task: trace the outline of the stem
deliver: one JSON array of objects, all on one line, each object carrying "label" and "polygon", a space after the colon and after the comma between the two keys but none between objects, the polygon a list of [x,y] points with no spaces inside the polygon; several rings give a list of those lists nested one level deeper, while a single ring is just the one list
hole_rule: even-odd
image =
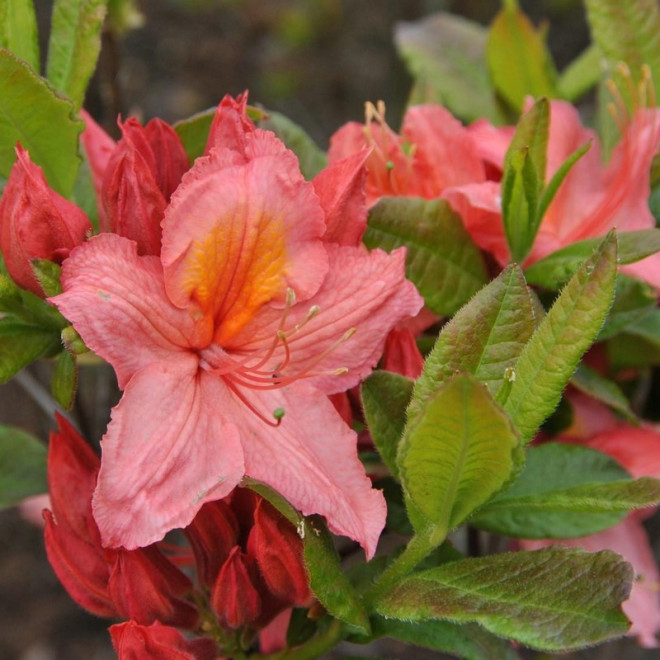
[{"label": "stem", "polygon": [[373,602],[382,596],[404,577],[410,573],[425,557],[445,539],[446,533],[440,527],[432,527],[419,534],[413,536],[404,550],[388,567],[380,576],[372,588],[365,596],[368,601]]},{"label": "stem", "polygon": [[314,660],[333,647],[344,638],[343,623],[339,620],[335,618],[324,631],[318,633],[308,641],[295,648],[285,650],[271,654],[253,654],[249,656],[251,660]]}]

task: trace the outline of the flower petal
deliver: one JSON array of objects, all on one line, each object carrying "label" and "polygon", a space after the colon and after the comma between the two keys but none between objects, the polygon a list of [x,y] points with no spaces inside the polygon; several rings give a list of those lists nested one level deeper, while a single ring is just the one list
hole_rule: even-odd
[{"label": "flower petal", "polygon": [[225,410],[233,404],[219,378],[198,372],[197,358],[192,354],[172,354],[169,360],[147,366],[135,374],[128,384],[122,400],[113,410],[112,419],[102,443],[102,462],[93,503],[94,515],[100,530],[104,545],[131,549],[159,541],[170,529],[187,526],[204,503],[226,496],[243,476],[243,457],[235,421],[226,421]]},{"label": "flower petal", "polygon": [[[405,251],[401,249],[388,254],[380,250],[366,251],[366,249],[327,245],[330,269],[319,291],[313,298],[297,305],[291,310],[285,326],[289,331],[287,341],[290,352],[289,362],[282,375],[291,377],[319,375],[311,382],[328,394],[347,390],[367,375],[380,359],[387,334],[401,319],[416,315],[423,303],[413,284],[405,279],[404,269]],[[241,349],[266,348],[272,341],[281,318],[280,310],[270,309],[261,312],[258,318],[235,340]],[[282,362],[284,358],[281,348],[273,354],[273,366]],[[312,304],[320,310],[310,321],[304,322]],[[338,369],[346,372],[339,375],[331,373]]]},{"label": "flower petal", "polygon": [[170,356],[197,344],[210,341],[211,328],[202,326],[193,316],[195,310],[181,310],[173,306],[165,293],[159,260],[154,257],[138,257],[135,242],[114,235],[103,234],[89,240],[86,244],[75,250],[63,266],[62,281],[64,293],[50,299],[74,326],[88,347],[113,365],[122,389],[136,371],[153,362],[170,360]]},{"label": "flower petal", "polygon": [[326,216],[327,229],[323,241],[355,246],[359,245],[366,228],[367,210],[364,186],[367,173],[365,162],[370,152],[366,148],[358,153],[338,161],[323,169],[312,181]]},{"label": "flower petal", "polygon": [[323,246],[319,239],[325,230],[324,218],[312,185],[302,179],[295,156],[287,151],[257,156],[243,164],[227,165],[227,151],[213,150],[206,158],[198,159],[173,196],[163,223],[163,246],[162,255],[167,291],[174,303],[183,307],[196,300],[205,312],[216,320],[215,340],[223,346],[230,344],[233,336],[250,320],[263,304],[274,300],[284,303],[287,287],[292,287],[299,298],[307,298],[318,289],[327,268]]},{"label": "flower petal", "polygon": [[284,389],[250,393],[250,403],[266,418],[271,417],[273,409],[282,408],[286,413],[277,429],[267,425],[244,406],[236,405],[235,419],[239,420],[246,464],[246,475],[268,484],[306,515],[315,513],[324,515],[332,532],[348,536],[362,544],[368,558],[373,556],[380,533],[385,523],[386,507],[382,493],[373,488],[357,455],[356,435],[343,421],[327,397],[308,383],[296,383]]}]

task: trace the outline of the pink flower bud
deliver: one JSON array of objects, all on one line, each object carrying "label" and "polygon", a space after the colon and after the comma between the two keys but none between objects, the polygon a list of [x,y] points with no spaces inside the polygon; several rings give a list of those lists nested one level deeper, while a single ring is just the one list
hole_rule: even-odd
[{"label": "pink flower bud", "polygon": [[200,510],[185,531],[194,553],[198,574],[201,582],[211,588],[216,580],[221,568],[232,549],[239,542],[239,528],[234,514],[227,503],[223,500],[205,504]]},{"label": "pink flower bud", "polygon": [[179,184],[186,171],[191,167],[187,155],[179,137],[172,127],[157,117],[148,122],[144,130],[146,137],[154,158],[153,174],[159,188],[168,202],[172,194]]},{"label": "pink flower bud", "polygon": [[183,628],[194,628],[198,621],[198,614],[194,605],[178,597],[192,591],[192,584],[188,578],[165,557],[156,546],[152,545],[132,551],[121,549],[106,549],[106,558],[111,568],[108,584],[108,590],[113,601],[121,616],[146,625],[158,620],[163,623]]},{"label": "pink flower bud", "polygon": [[407,328],[395,328],[391,330],[387,337],[384,350],[383,363],[383,369],[392,372],[414,379],[418,378],[422,371],[424,360],[417,345],[413,332]]},{"label": "pink flower bud", "polygon": [[18,158],[12,169],[0,202],[0,248],[8,271],[17,284],[41,297],[45,295],[32,269],[31,260],[36,258],[45,259],[60,263],[67,257],[72,249],[83,242],[92,225],[83,211],[50,188],[40,167],[31,162],[28,152],[18,145],[16,151]]},{"label": "pink flower bud", "polygon": [[216,646],[212,640],[207,638],[200,638],[192,640],[187,640],[175,629],[156,622],[149,626],[140,625],[133,621],[114,625],[109,628],[113,645],[119,660],[214,660],[218,658]]},{"label": "pink flower bud", "polygon": [[248,552],[255,558],[263,578],[270,591],[280,600],[289,605],[308,605],[311,597],[308,577],[304,566],[302,554],[302,542],[293,525],[265,501],[261,500],[257,506],[254,516],[254,525],[248,540]]},{"label": "pink flower bud", "polygon": [[261,610],[261,599],[257,585],[258,581],[257,569],[255,560],[249,555],[242,553],[239,546],[235,546],[230,553],[221,570],[212,593],[211,604],[218,617],[221,625],[233,629],[238,629],[253,622],[259,617]]}]

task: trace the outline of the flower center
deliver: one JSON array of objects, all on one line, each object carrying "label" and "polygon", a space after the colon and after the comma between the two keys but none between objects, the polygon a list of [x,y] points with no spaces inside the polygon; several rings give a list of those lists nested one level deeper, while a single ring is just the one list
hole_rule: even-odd
[{"label": "flower center", "polygon": [[[312,305],[301,322],[291,325],[287,323],[290,312],[295,303],[295,294],[292,288],[287,288],[285,305],[276,330],[268,348],[264,351],[254,350],[245,355],[237,356],[225,351],[215,343],[201,352],[200,366],[207,371],[222,377],[225,383],[242,402],[263,421],[272,426],[279,426],[286,412],[279,408],[272,412],[273,419],[269,419],[252,404],[244,390],[272,390],[284,387],[304,378],[341,375],[348,371],[347,367],[342,367],[324,371],[315,369],[319,364],[355,333],[356,328],[351,328],[317,354],[311,362],[306,362],[304,368],[297,368],[292,363],[291,340],[322,311],[318,305]],[[276,366],[271,366],[276,359]]]}]

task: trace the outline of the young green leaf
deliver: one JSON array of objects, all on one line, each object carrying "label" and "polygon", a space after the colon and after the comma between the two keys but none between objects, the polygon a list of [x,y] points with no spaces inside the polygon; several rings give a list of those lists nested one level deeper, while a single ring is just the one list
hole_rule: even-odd
[{"label": "young green leaf", "polygon": [[526,96],[558,98],[559,94],[556,85],[556,72],[549,53],[539,31],[535,29],[525,14],[520,11],[515,2],[506,2],[491,24],[486,47],[486,58],[493,82],[499,94],[517,111],[521,111]]},{"label": "young green leaf", "polygon": [[539,212],[539,200],[544,186],[549,132],[549,104],[546,98],[541,98],[521,118],[506,154],[502,179],[502,216],[513,262],[522,262],[533,244],[542,216]]},{"label": "young green leaf", "polygon": [[468,374],[458,374],[426,402],[419,416],[407,424],[397,458],[404,493],[414,512],[413,526],[419,528],[418,512],[423,519],[424,527],[437,529],[440,537],[462,522],[473,511],[484,503],[505,484],[517,462],[514,452],[519,446],[519,438],[509,419],[495,403],[484,385]]},{"label": "young green leaf", "polygon": [[642,367],[652,365],[660,365],[660,309],[655,309],[638,321],[626,327],[625,331],[613,337],[607,342],[608,358],[613,368],[620,369],[631,367]]},{"label": "young green leaf", "polygon": [[51,391],[55,399],[60,406],[66,410],[70,410],[74,402],[77,383],[77,369],[75,356],[67,350],[62,350],[59,355],[56,362],[56,366],[51,381]]},{"label": "young green leaf", "polygon": [[59,333],[14,321],[10,317],[0,318],[0,383],[4,383],[11,379],[17,372],[41,356],[51,354],[58,350],[61,346]]},{"label": "young green leaf", "polygon": [[210,108],[210,109],[197,113],[185,119],[176,122],[173,127],[181,140],[187,155],[191,162],[203,155],[206,145],[211,125],[216,112],[216,108]]},{"label": "young green leaf", "polygon": [[471,519],[471,523],[484,529],[509,536],[534,539],[579,537],[598,532],[617,524],[632,509],[654,505],[660,498],[660,480],[645,478],[634,480],[609,456],[587,447],[562,443],[548,443],[528,450],[525,467],[513,485],[489,502]]},{"label": "young green leaf", "polygon": [[614,300],[606,321],[598,336],[600,342],[619,333],[643,318],[654,310],[657,304],[657,295],[655,287],[630,277],[618,274]]},{"label": "young green leaf", "polygon": [[584,51],[563,70],[558,81],[558,89],[562,97],[571,102],[575,101],[597,84],[601,74],[601,65],[600,67],[601,54],[600,49],[593,43]]},{"label": "young green leaf", "polygon": [[570,382],[572,386],[591,397],[607,405],[631,422],[636,423],[637,419],[631,408],[628,400],[617,384],[610,380],[602,376],[596,371],[580,363]]},{"label": "young green leaf", "polygon": [[554,410],[568,381],[573,373],[581,357],[597,336],[612,303],[616,277],[616,236],[611,231],[598,249],[580,268],[564,289],[523,350],[515,367],[516,377],[504,406],[525,441],[530,441],[544,419]]},{"label": "young green leaf", "polygon": [[446,13],[437,13],[417,21],[398,23],[395,28],[395,45],[416,81],[416,90],[425,89],[424,98],[415,100],[415,102],[437,103],[446,106],[455,115],[466,121],[487,118],[496,124],[503,123],[505,119],[496,102],[485,61],[486,29],[480,25],[459,16]]},{"label": "young green leaf", "polygon": [[[576,242],[549,255],[525,269],[525,277],[530,284],[544,287],[550,289],[557,289],[573,275],[582,263],[600,244],[603,238],[593,238]],[[647,229],[635,231],[617,233],[618,245],[618,257],[617,262],[622,265],[636,262],[660,251],[660,229]]]},{"label": "young green leaf", "polygon": [[73,101],[76,111],[82,107],[88,83],[95,69],[101,45],[100,32],[105,18],[108,0],[55,0],[53,7],[52,20],[47,63],[47,77],[56,88],[67,95]]},{"label": "young green leaf", "polygon": [[491,632],[502,637],[514,639],[530,647],[550,651],[565,651],[593,645],[628,632],[629,622],[620,610],[620,603],[628,598],[633,576],[632,568],[615,553],[608,551],[589,553],[574,549],[552,547],[537,551],[508,553],[453,561],[442,566],[415,574],[405,579],[376,603],[376,610],[385,617],[408,621],[443,619],[459,623],[476,622]]},{"label": "young green leaf", "polygon": [[83,121],[76,117],[71,101],[58,95],[54,88],[32,70],[27,64],[5,49],[0,48],[0,175],[7,178],[15,158],[15,145],[20,141],[23,147],[29,151],[31,159],[43,168],[48,183],[63,196],[68,197],[73,189],[80,161],[78,153],[78,137],[84,127]]},{"label": "young green leaf", "polygon": [[[585,0],[588,18],[593,38],[609,64],[609,73],[613,73],[619,62],[625,62],[635,83],[640,81],[642,74],[642,66],[646,65],[650,68],[655,89],[660,89],[660,8],[656,0]],[[629,109],[633,109],[633,99],[627,94],[631,87],[623,83],[619,89],[628,105]]]},{"label": "young green leaf", "polygon": [[426,304],[435,312],[442,315],[452,315],[489,280],[482,256],[465,229],[462,221],[444,200],[428,201],[416,198],[382,198],[370,211],[364,242],[369,248],[380,248],[390,251],[403,245],[407,246],[406,274],[424,297]]},{"label": "young green leaf", "polygon": [[40,65],[39,48],[36,19],[33,0],[4,0],[0,4],[0,47],[5,48],[26,62],[35,72],[39,74]]},{"label": "young green leaf", "polygon": [[520,268],[513,265],[504,269],[497,278],[479,291],[443,328],[433,349],[425,361],[423,372],[415,384],[412,400],[408,412],[409,418],[414,419],[421,413],[427,400],[458,371],[470,373],[486,385],[494,397],[505,382],[505,373],[514,366],[524,345],[534,332],[535,322],[532,301]]},{"label": "young green leaf", "polygon": [[413,387],[413,381],[398,374],[382,371],[375,371],[363,383],[361,387],[361,396],[366,420],[372,439],[382,458],[394,477],[398,480],[398,468],[396,462],[398,447],[404,429],[406,416],[406,409],[410,401]]},{"label": "young green leaf", "polygon": [[375,637],[385,636],[423,647],[451,654],[466,660],[516,660],[520,657],[515,652],[510,643],[493,635],[477,624],[469,623],[458,624],[450,621],[438,620],[417,621],[413,622],[375,616],[372,619],[372,630]]},{"label": "young green leaf", "polygon": [[321,519],[314,517],[304,519],[304,559],[309,574],[311,589],[330,614],[355,628],[362,633],[368,635],[370,631],[369,619],[358,594],[341,568],[338,556],[329,533]]},{"label": "young green leaf", "polygon": [[0,424],[0,509],[17,504],[26,497],[47,492],[46,466],[47,454],[47,448],[33,436],[17,428]]}]

